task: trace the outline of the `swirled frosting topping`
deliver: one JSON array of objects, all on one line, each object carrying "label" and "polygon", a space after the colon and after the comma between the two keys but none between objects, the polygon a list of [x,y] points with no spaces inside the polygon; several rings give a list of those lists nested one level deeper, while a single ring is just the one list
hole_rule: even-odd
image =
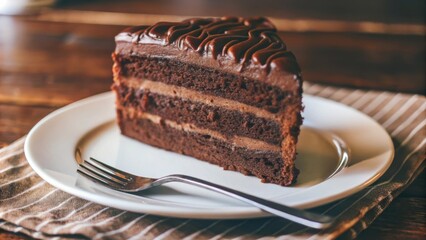
[{"label": "swirled frosting topping", "polygon": [[292,52],[288,51],[286,45],[277,34],[276,28],[270,21],[265,18],[246,18],[224,17],[222,18],[207,18],[209,19],[196,18],[185,20],[181,22],[160,22],[150,26],[139,26],[126,28],[116,37],[116,41],[128,41],[129,38],[133,43],[148,44],[156,44],[166,46],[173,46],[183,51],[188,50],[197,52],[201,55],[211,57],[215,59],[219,57],[227,57],[243,67],[251,63],[262,67],[268,70],[272,68],[279,68],[288,72],[296,74],[300,73],[300,69]]}]

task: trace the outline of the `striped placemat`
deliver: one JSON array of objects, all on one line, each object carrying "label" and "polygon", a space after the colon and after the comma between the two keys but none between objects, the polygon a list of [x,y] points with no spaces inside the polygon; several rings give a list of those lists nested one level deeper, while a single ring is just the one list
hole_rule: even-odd
[{"label": "striped placemat", "polygon": [[345,199],[313,209],[316,212],[339,216],[338,224],[326,230],[317,230],[309,229],[276,217],[241,220],[204,220],[169,218],[128,212],[100,205],[80,199],[52,187],[39,177],[28,164],[23,153],[24,137],[0,150],[0,228],[10,231],[23,233],[36,238],[46,239],[55,238],[125,239],[249,239],[292,238],[296,239],[319,238],[332,239],[338,237],[352,239],[368,226],[389,204],[425,167],[426,101],[424,96],[373,91],[353,90],[323,86],[306,83],[304,87],[306,93],[332,99],[353,107],[369,115],[383,126],[392,137],[396,150],[395,158],[389,169],[379,180],[369,187]]}]

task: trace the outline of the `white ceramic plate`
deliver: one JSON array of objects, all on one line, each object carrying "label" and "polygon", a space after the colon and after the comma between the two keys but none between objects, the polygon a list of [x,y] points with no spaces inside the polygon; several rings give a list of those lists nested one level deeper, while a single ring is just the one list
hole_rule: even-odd
[{"label": "white ceramic plate", "polygon": [[[73,103],[50,114],[42,120],[30,131],[25,144],[25,154],[32,168],[47,182],[60,189],[76,196],[101,204],[129,211],[176,217],[199,218],[209,218],[213,219],[262,217],[268,214],[256,208],[213,192],[180,183],[172,183],[150,190],[142,196],[137,196],[114,191],[98,185],[76,174],[77,165],[75,157],[76,149],[80,149],[83,159],[91,156],[131,173],[151,177],[158,177],[173,173],[191,175],[251,194],[294,207],[307,208],[318,206],[344,197],[356,192],[372,183],[386,171],[393,158],[393,145],[389,136],[383,128],[373,120],[360,112],[341,104],[321,98],[305,95],[304,100],[305,109],[304,114],[305,119],[298,147],[297,167],[301,170],[297,185],[286,187],[261,183],[259,179],[231,171],[225,171],[220,167],[185,156],[149,146],[120,135],[118,128],[115,123],[114,97],[112,93],[104,93]],[[329,133],[339,136],[351,149],[352,158],[348,166],[332,177],[327,178],[339,165],[338,150],[328,137]]]}]

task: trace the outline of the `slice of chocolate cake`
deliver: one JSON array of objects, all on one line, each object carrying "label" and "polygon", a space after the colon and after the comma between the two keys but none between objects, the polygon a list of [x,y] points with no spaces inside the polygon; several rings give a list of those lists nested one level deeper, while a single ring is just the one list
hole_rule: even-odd
[{"label": "slice of chocolate cake", "polygon": [[114,81],[112,88],[116,95],[117,118],[122,134],[148,144],[194,157],[221,166],[225,169],[238,171],[247,175],[255,175],[264,181],[287,186],[295,181],[298,171],[295,167],[296,145],[301,123],[302,101],[301,103],[302,85],[300,69],[293,55],[279,37],[273,24],[264,18],[227,18],[191,19],[181,22],[161,22],[151,26],[140,26],[128,28],[116,36],[116,48],[113,54],[114,65],[113,69]]}]

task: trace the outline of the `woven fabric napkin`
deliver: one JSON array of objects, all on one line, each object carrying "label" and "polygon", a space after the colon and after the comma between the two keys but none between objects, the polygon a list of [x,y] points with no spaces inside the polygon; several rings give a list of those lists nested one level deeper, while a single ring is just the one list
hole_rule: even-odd
[{"label": "woven fabric napkin", "polygon": [[347,198],[313,209],[313,211],[338,216],[338,224],[326,230],[316,230],[307,228],[276,217],[241,220],[204,220],[171,218],[127,212],[86,201],[68,194],[49,185],[36,174],[27,163],[23,151],[24,137],[0,150],[0,228],[10,231],[23,233],[35,238],[47,239],[52,238],[128,239],[229,239],[290,238],[299,239],[318,238],[333,239],[337,237],[348,239],[354,238],[372,222],[392,201],[425,168],[426,100],[424,96],[372,91],[352,90],[308,84],[305,84],[305,93],[325,97],[353,107],[369,115],[383,126],[392,137],[396,151],[394,160],[388,171],[377,181],[369,187]]}]

